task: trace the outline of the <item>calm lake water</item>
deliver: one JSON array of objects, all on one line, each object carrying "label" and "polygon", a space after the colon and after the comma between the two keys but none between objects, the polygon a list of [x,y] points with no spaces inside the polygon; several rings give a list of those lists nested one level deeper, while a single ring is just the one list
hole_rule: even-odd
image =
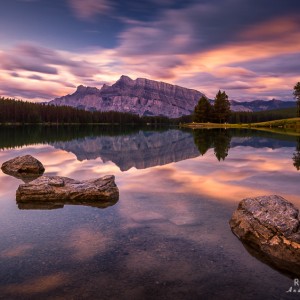
[{"label": "calm lake water", "polygon": [[291,295],[285,292],[293,285],[293,280],[250,255],[238,239],[232,234],[228,222],[239,201],[243,198],[262,195],[277,194],[283,196],[300,208],[299,180],[300,154],[299,138],[282,134],[255,131],[203,130],[197,131],[170,129],[156,131],[151,129],[61,126],[57,127],[12,127],[0,128],[0,164],[19,155],[31,154],[44,164],[47,175],[67,176],[79,180],[114,174],[120,191],[120,200],[104,208],[81,205],[43,206],[32,203],[18,207],[15,198],[15,191],[22,180],[0,173],[0,299],[285,299],[300,298],[300,293]]}]

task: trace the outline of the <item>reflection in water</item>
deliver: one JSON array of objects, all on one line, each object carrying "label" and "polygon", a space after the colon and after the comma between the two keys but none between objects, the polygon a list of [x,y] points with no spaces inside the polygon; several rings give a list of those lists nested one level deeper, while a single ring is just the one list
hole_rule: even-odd
[{"label": "reflection in water", "polygon": [[[184,130],[170,129],[166,128],[162,131],[144,130],[135,127],[103,126],[19,126],[15,127],[5,126],[0,127],[0,149],[6,149],[21,146],[40,143],[48,143],[59,149],[74,153],[79,161],[101,158],[103,162],[113,161],[122,171],[126,171],[133,167],[140,169],[149,168],[155,166],[168,164],[203,155],[211,148],[213,147],[216,158],[220,161],[228,157],[229,149],[240,146],[248,146],[257,148],[266,147],[273,149],[277,149],[283,147],[295,147],[296,137],[279,134],[273,132],[255,131],[244,129],[208,129]],[[296,150],[293,157],[295,167],[299,169],[300,163],[300,150]],[[299,145],[296,149],[300,149]]]},{"label": "reflection in water", "polygon": [[173,129],[160,132],[154,131],[141,131],[128,135],[86,137],[81,139],[64,142],[51,143],[56,148],[68,151],[74,153],[78,160],[101,158],[103,162],[111,161],[115,163],[122,171],[126,171],[133,167],[140,169],[149,168],[155,166],[168,164],[174,162],[181,161],[190,158],[197,157],[199,153],[193,142],[192,133]]},{"label": "reflection in water", "polygon": [[103,162],[112,161],[119,167],[121,171],[126,171],[133,167],[140,169],[150,168],[150,167],[172,163],[199,156],[199,154],[204,155],[210,148],[214,148],[214,153],[218,161],[224,160],[228,155],[230,148],[241,146],[249,146],[257,148],[266,147],[273,149],[284,147],[294,147],[295,143],[295,137],[283,136],[279,134],[264,132],[257,132],[249,130],[230,130],[229,129],[213,129],[181,130],[171,129],[159,132],[155,131],[140,131],[126,135],[86,137],[65,142],[60,142],[50,143],[56,148],[61,149],[75,154],[78,160],[90,160],[100,157]]},{"label": "reflection in water", "polygon": [[279,271],[285,275],[293,279],[295,278],[299,278],[300,274],[300,269],[299,264],[291,263],[293,262],[288,262],[285,260],[281,260],[277,257],[270,256],[256,248],[244,242],[242,242],[243,245],[247,251],[249,253],[254,257],[260,261],[266,264],[272,268]]},{"label": "reflection in water", "polygon": [[71,201],[55,200],[47,202],[41,201],[37,202],[35,199],[34,201],[26,200],[26,204],[25,202],[19,202],[17,199],[18,208],[21,209],[28,209],[47,210],[63,208],[65,204],[66,205],[78,205],[94,207],[103,209],[114,205],[118,202],[118,199],[116,199],[109,201],[105,201],[101,200],[101,202],[91,201],[84,200],[84,201],[73,200]]},{"label": "reflection in water", "polygon": [[0,149],[7,149],[38,144],[47,144],[53,142],[74,140],[86,137],[105,136],[112,136],[127,135],[139,131],[139,128],[130,126],[126,127],[113,126],[85,125],[43,125],[40,126],[36,125],[27,125],[25,126],[0,126]]},{"label": "reflection in water", "polygon": [[297,144],[295,152],[293,154],[293,164],[299,172],[300,168],[300,137],[298,137],[297,140]]},{"label": "reflection in water", "polygon": [[196,145],[201,155],[204,155],[208,149],[213,147],[215,155],[218,161],[223,160],[228,156],[228,152],[230,147],[231,137],[231,131],[221,128],[219,129],[198,129],[193,131],[195,145]]},{"label": "reflection in water", "polygon": [[225,130],[219,130],[217,133],[217,134],[214,139],[214,152],[219,162],[222,158],[223,161],[228,155],[228,150],[229,152],[231,138],[230,133],[228,130],[224,129]]},{"label": "reflection in water", "polygon": [[212,147],[213,143],[213,138],[211,134],[207,134],[211,131],[210,130],[200,129],[198,130],[194,130],[193,132],[194,138],[194,142],[198,149],[201,155],[203,155]]},{"label": "reflection in water", "polygon": [[[0,151],[0,162],[28,152],[45,164],[46,175],[59,175],[81,180],[113,173],[120,190],[120,201],[104,210],[82,205],[67,205],[61,210],[18,210],[15,204],[15,191],[20,181],[0,173],[0,299],[78,299],[111,299],[286,299],[286,291],[291,284],[291,280],[249,255],[238,240],[233,236],[227,223],[238,201],[251,195],[278,193],[291,200],[299,207],[299,176],[291,161],[296,143],[295,137],[248,131],[233,131],[221,142],[214,140],[219,131],[199,132],[197,139],[202,141],[195,144],[193,132],[176,130],[150,131],[133,130],[125,134],[120,131],[113,133],[99,127],[95,130],[73,127],[64,132],[61,126],[52,133],[49,129],[35,129],[35,139],[29,137],[30,143],[20,133],[8,132],[14,139],[0,140],[1,148],[14,147]],[[147,169],[133,169],[123,173],[111,162],[101,163],[102,154],[105,159],[116,157],[115,161],[124,169],[134,166]],[[186,160],[166,165],[153,166],[182,159]],[[124,160],[130,159],[130,165],[121,160],[124,151]],[[221,164],[213,154],[218,152]],[[58,144],[70,152],[59,150]],[[109,153],[109,147],[115,147],[113,153]],[[16,148],[27,143],[32,146]],[[73,153],[81,155],[79,161]],[[204,144],[209,135],[212,139]],[[0,128],[0,137],[5,135]],[[70,203],[56,203],[57,206]],[[43,141],[51,144],[40,145]],[[228,154],[230,136],[230,150]]]},{"label": "reflection in water", "polygon": [[28,183],[38,178],[44,174],[29,174],[14,172],[10,172],[6,170],[7,171],[2,170],[3,173],[14,177],[21,180],[25,183]]}]

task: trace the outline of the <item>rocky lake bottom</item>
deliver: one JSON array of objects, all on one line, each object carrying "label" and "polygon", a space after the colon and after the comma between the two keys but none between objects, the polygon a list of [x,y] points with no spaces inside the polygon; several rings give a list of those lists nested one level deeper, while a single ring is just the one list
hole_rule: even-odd
[{"label": "rocky lake bottom", "polygon": [[[231,231],[229,221],[240,200],[245,198],[276,194],[282,196],[300,209],[299,182],[300,154],[299,138],[281,133],[258,132],[247,130],[179,130],[175,128],[154,129],[91,127],[28,127],[0,127],[0,164],[19,155],[31,154],[42,162],[46,169],[45,174],[63,176],[81,180],[89,179],[111,174],[115,176],[120,195],[118,201],[102,207],[94,207],[85,202],[70,205],[50,206],[31,203],[19,207],[16,202],[16,191],[22,180],[0,172],[0,299],[298,299],[300,295],[291,275],[282,273],[265,263],[258,257],[252,256]],[[292,286],[294,291],[288,292]]]}]

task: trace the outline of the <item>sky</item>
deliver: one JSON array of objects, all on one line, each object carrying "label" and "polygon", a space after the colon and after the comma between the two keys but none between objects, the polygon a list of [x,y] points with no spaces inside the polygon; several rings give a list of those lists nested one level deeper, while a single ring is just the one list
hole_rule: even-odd
[{"label": "sky", "polygon": [[104,83],[112,84],[124,74],[134,79],[139,77],[166,82],[198,90],[213,99],[219,89],[225,90],[231,100],[248,101],[259,99],[267,100],[271,99],[292,100],[293,87],[300,79],[300,0],[294,0],[158,0],[10,0],[0,0],[0,95],[33,101],[43,101],[73,93],[79,84],[101,88]]}]

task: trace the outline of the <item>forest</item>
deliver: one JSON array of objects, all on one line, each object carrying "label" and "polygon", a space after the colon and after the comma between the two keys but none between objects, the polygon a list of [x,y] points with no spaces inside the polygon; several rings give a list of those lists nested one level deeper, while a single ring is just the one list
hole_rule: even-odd
[{"label": "forest", "polygon": [[254,112],[231,112],[231,114],[229,118],[229,123],[233,124],[248,123],[255,123],[269,121],[284,119],[290,118],[294,118],[297,116],[297,112],[296,108],[287,108],[283,109],[269,110],[264,111]]},{"label": "forest", "polygon": [[81,109],[77,109],[69,106],[55,106],[46,104],[27,102],[24,101],[1,97],[0,100],[0,124],[14,123],[25,124],[47,123],[66,124],[90,124],[94,123],[101,124],[146,124],[176,124],[181,121],[178,119],[171,120],[166,117],[160,116],[145,116],[141,117],[138,115],[129,113],[110,111],[106,112],[96,111],[86,111]]},{"label": "forest", "polygon": [[[10,123],[15,124],[35,124],[40,123],[63,124],[90,124],[94,123],[101,124],[127,124],[144,125],[148,124],[153,125],[161,125],[165,124],[170,125],[177,125],[181,123],[188,123],[193,121],[195,115],[189,115],[174,119],[170,119],[163,116],[140,116],[135,114],[120,112],[108,111],[110,112],[92,111],[86,111],[81,109],[77,109],[69,106],[55,106],[46,104],[27,102],[8,98],[0,97],[0,124],[6,124]],[[296,108],[283,109],[255,112],[231,112],[228,115],[228,123],[252,123],[276,120],[296,117],[297,113]]]}]

